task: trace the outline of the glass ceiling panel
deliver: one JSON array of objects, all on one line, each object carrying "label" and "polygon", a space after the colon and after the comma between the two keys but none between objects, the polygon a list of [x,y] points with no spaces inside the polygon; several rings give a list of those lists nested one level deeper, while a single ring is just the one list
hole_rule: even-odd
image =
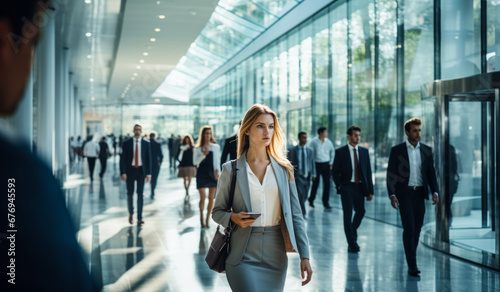
[{"label": "glass ceiling panel", "polygon": [[154,93],[152,97],[167,97],[187,102],[189,98],[189,91],[197,85],[249,44],[282,16],[299,4],[303,0],[220,0],[208,22],[202,31],[176,66]]}]

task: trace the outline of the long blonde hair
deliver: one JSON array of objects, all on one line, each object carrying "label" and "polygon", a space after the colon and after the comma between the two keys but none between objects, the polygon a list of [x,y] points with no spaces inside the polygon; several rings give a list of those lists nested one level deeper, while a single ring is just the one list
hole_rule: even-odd
[{"label": "long blonde hair", "polygon": [[[215,143],[214,134],[212,127],[208,125],[204,125],[200,130],[200,132],[199,137],[195,146],[195,147],[199,147],[204,145],[206,144]],[[209,142],[207,143],[206,143],[204,135],[207,130],[213,131],[212,132],[212,136]]]},{"label": "long blonde hair", "polygon": [[277,116],[268,106],[260,104],[255,104],[250,108],[248,109],[241,123],[241,126],[239,130],[238,137],[237,152],[239,157],[247,151],[249,147],[249,139],[245,132],[248,132],[255,121],[261,114],[268,114],[273,117],[274,125],[274,132],[270,143],[267,147],[267,153],[272,156],[277,163],[286,169],[289,176],[289,180],[291,183],[294,179],[293,172],[293,167],[289,160],[286,157],[286,138],[279,124]]}]

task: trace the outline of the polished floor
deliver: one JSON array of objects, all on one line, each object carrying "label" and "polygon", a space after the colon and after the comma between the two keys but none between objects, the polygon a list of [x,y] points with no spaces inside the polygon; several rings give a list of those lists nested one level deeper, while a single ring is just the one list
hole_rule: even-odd
[{"label": "polished floor", "polygon": [[[128,224],[125,183],[119,179],[118,160],[116,156],[108,160],[108,168],[103,180],[96,179],[92,184],[89,179],[86,163],[80,162],[74,166],[75,174],[70,177],[65,185],[68,207],[79,230],[78,239],[87,255],[91,271],[102,284],[105,291],[230,291],[225,275],[212,272],[205,264],[204,257],[216,227],[212,221],[209,229],[200,229],[198,202],[199,198],[194,179],[190,189],[190,199],[186,202],[181,179],[176,178],[175,172],[169,169],[166,162],[162,167],[158,183],[155,200],[151,200],[149,186],[145,186],[143,215],[145,223],[142,227]],[[420,279],[408,275],[402,244],[402,228],[365,218],[358,232],[358,242],[362,251],[358,254],[348,253],[342,222],[342,211],[336,208],[325,212],[318,199],[315,209],[309,208],[306,222],[310,245],[312,267],[314,272],[312,281],[303,288],[300,283],[299,259],[296,254],[289,254],[289,268],[284,291],[467,291],[500,291],[500,273],[444,254],[419,244],[418,261],[422,273]],[[101,166],[97,162],[95,178]]]}]

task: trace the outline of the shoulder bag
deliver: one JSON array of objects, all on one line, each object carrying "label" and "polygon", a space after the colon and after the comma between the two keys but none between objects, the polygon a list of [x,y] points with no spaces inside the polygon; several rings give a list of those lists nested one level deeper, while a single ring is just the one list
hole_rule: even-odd
[{"label": "shoulder bag", "polygon": [[[229,246],[231,233],[234,229],[231,225],[231,221],[230,220],[228,227],[224,230],[224,234],[220,232],[220,225],[218,226],[205,259],[210,269],[220,273],[225,273],[225,262],[230,250]],[[227,211],[231,213],[236,181],[236,160],[232,160],[231,163],[232,168],[231,177],[231,184],[229,196],[229,201],[227,207]]]}]

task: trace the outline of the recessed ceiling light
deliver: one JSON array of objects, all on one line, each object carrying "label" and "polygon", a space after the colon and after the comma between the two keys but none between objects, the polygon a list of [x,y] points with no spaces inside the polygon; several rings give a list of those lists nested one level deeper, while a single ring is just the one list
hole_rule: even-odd
[{"label": "recessed ceiling light", "polygon": [[135,79],[135,77],[131,77],[131,80],[134,81]]},{"label": "recessed ceiling light", "polygon": [[94,82],[94,79],[92,78],[91,77],[89,81],[91,82]]},{"label": "recessed ceiling light", "polygon": [[192,16],[196,16],[197,15],[196,11],[190,11],[190,13]]},{"label": "recessed ceiling light", "polygon": [[139,70],[141,69],[141,66],[139,65],[135,67]]},{"label": "recessed ceiling light", "polygon": [[142,63],[146,62],[142,59],[138,62]]},{"label": "recessed ceiling light", "polygon": [[88,60],[89,59],[92,58],[92,55],[87,55]]},{"label": "recessed ceiling light", "polygon": [[159,1],[155,2],[158,4],[156,5],[160,5],[161,2]]},{"label": "recessed ceiling light", "polygon": [[86,35],[87,37],[91,37],[93,35],[89,32],[87,32]]},{"label": "recessed ceiling light", "polygon": [[160,99],[156,99],[154,100],[156,103],[160,103]]},{"label": "recessed ceiling light", "polygon": [[134,76],[138,76],[138,73],[134,72],[133,75]]},{"label": "recessed ceiling light", "polygon": [[86,4],[90,4],[91,2],[91,0],[85,0],[85,1]]},{"label": "recessed ceiling light", "polygon": [[95,97],[91,97],[91,100],[94,101],[95,99]]},{"label": "recessed ceiling light", "polygon": [[165,19],[165,15],[159,15],[158,18],[161,19]]},{"label": "recessed ceiling light", "polygon": [[162,30],[159,28],[155,28],[155,32],[160,32]]},{"label": "recessed ceiling light", "polygon": [[144,56],[148,56],[148,52],[144,52],[143,54]]},{"label": "recessed ceiling light", "polygon": [[151,38],[150,40],[151,42],[155,42],[156,40],[156,38]]}]

